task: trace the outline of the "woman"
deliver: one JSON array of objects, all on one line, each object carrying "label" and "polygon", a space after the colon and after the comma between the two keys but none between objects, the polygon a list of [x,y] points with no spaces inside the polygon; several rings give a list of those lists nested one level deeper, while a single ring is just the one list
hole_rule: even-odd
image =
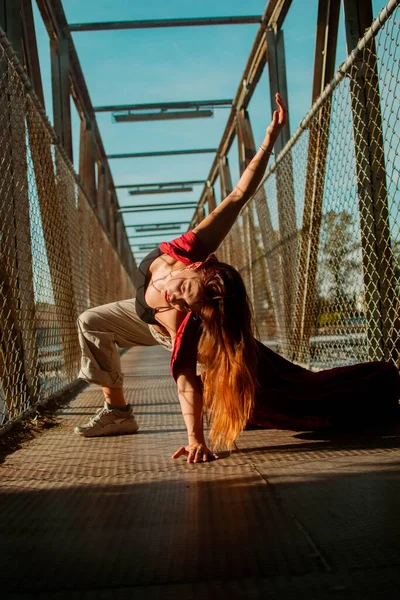
[{"label": "woman", "polygon": [[[86,425],[75,429],[76,433],[86,437],[134,432],[138,428],[130,407],[125,401],[116,346],[153,345],[158,342],[172,350],[171,366],[188,435],[188,444],[178,449],[173,458],[185,455],[188,462],[206,461],[218,457],[206,446],[203,430],[203,413],[212,417],[210,439],[213,447],[223,446],[230,447],[248,422],[274,428],[303,429],[334,426],[344,420],[349,424],[355,424],[363,414],[366,420],[377,417],[375,406],[383,385],[388,391],[378,413],[391,417],[397,408],[398,373],[393,364],[371,363],[313,373],[289,362],[259,343],[253,335],[252,312],[242,279],[234,268],[219,262],[213,254],[227,235],[243,207],[254,193],[262,179],[275,142],[286,120],[286,109],[278,93],[276,99],[278,107],[267,130],[265,139],[232,193],[192,231],[169,243],[163,243],[145,258],[140,266],[136,300],[123,301],[86,311],[78,320],[83,357],[80,378],[101,384],[105,398],[105,405]],[[196,373],[197,360],[201,369],[201,380]]]}]

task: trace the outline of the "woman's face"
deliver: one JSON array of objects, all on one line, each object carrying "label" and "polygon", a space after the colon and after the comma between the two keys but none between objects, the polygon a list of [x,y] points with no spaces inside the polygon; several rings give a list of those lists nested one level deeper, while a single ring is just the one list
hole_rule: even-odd
[{"label": "woman's face", "polygon": [[204,290],[202,281],[198,271],[190,270],[185,270],[165,281],[163,288],[163,292],[165,299],[174,309],[184,312],[200,312],[204,296]]}]

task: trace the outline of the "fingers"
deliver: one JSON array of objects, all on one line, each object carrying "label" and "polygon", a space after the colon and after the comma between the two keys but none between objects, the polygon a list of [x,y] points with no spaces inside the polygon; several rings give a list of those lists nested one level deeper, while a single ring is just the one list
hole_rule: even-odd
[{"label": "fingers", "polygon": [[200,445],[193,446],[195,447],[189,449],[187,461],[189,463],[198,463],[202,461],[204,452],[207,452],[207,448],[204,448],[204,446],[200,444]]},{"label": "fingers", "polygon": [[181,456],[187,454],[185,447],[180,447],[172,456],[173,459],[179,458]]},{"label": "fingers", "polygon": [[208,462],[214,460],[218,460],[219,458],[219,456],[211,452],[207,449],[208,450],[203,450],[203,454],[202,458],[203,462]]},{"label": "fingers", "polygon": [[[200,446],[201,447],[197,447],[191,454],[188,459],[188,462],[192,462],[197,463],[201,461],[202,456],[203,452],[203,448]],[[190,456],[194,457],[193,458],[193,460],[189,460]]]},{"label": "fingers", "polygon": [[286,105],[284,102],[282,98],[279,93],[276,93],[275,97],[276,99],[276,101],[280,109],[284,110],[286,113],[287,109]]},{"label": "fingers", "polygon": [[193,447],[187,446],[188,447],[181,446],[172,456],[173,459],[176,459],[183,455],[187,456],[187,463],[191,463],[208,462],[211,460],[216,460],[220,457],[218,455],[214,454],[206,447],[202,445],[197,446]]},{"label": "fingers", "polygon": [[188,453],[187,463],[191,463],[195,462],[195,460],[197,452],[197,448],[192,448]]},{"label": "fingers", "polygon": [[278,110],[274,112],[274,121],[275,119],[275,112],[277,113],[277,118],[280,125],[284,124],[286,121],[287,109],[286,105],[283,101],[279,93],[277,93],[276,96],[276,101],[278,105],[279,109]]}]

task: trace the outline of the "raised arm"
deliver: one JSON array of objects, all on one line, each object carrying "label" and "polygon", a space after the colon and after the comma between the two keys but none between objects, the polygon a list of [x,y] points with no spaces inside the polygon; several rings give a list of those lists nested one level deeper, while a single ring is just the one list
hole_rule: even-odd
[{"label": "raised arm", "polygon": [[263,177],[274,145],[280,132],[286,121],[287,109],[279,94],[276,94],[278,109],[274,111],[272,120],[266,131],[266,136],[258,151],[249,164],[232,192],[193,230],[210,253],[215,252],[230,230],[241,210],[255,192]]}]

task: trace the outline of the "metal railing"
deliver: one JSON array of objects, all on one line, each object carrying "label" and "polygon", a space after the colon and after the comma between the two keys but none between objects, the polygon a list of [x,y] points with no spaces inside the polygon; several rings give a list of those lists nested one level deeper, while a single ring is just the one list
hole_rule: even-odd
[{"label": "metal railing", "polygon": [[397,1],[391,1],[383,10],[311,109],[292,138],[267,173],[264,181],[220,250],[220,258],[235,265],[242,274],[254,305],[260,339],[289,358],[312,368],[324,368],[367,360],[398,360],[400,345],[399,293],[400,289],[400,109],[399,101],[400,27]]},{"label": "metal railing", "polygon": [[16,419],[37,403],[64,389],[76,380],[80,359],[76,320],[80,313],[92,306],[134,296],[134,286],[108,236],[105,232],[65,152],[60,144],[3,32],[0,40],[0,428]]},{"label": "metal railing", "polygon": [[[400,227],[400,199],[399,38],[398,1],[391,0],[312,108],[293,137],[280,154],[220,250],[220,258],[235,265],[243,275],[254,305],[261,339],[286,356],[316,369],[365,360],[397,360],[399,355]],[[75,318],[88,307],[134,296],[134,286],[43,112],[4,36],[0,38],[0,428],[22,415],[36,403],[64,389],[76,379],[80,356]]]}]

